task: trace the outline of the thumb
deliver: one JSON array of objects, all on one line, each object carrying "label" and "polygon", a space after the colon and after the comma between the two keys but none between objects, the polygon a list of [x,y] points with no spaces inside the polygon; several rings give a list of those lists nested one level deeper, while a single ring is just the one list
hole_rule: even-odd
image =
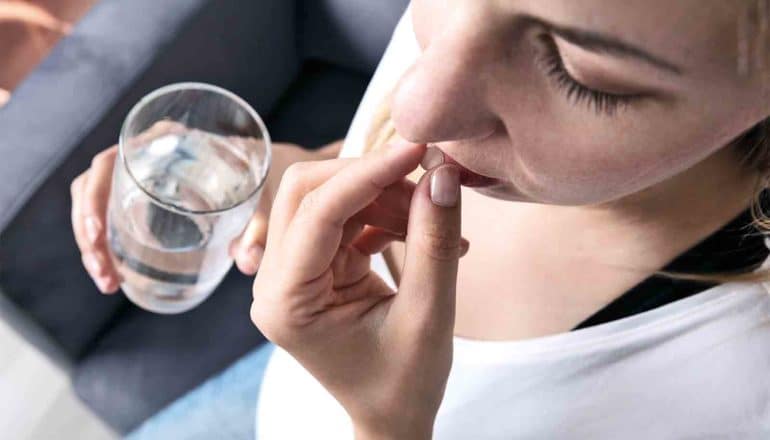
[{"label": "thumb", "polygon": [[458,266],[459,259],[465,249],[461,239],[461,214],[459,168],[453,165],[442,165],[424,174],[416,187],[411,202],[406,240],[406,253],[398,295],[394,299],[393,306],[405,312],[402,316],[407,316],[440,331],[449,325],[450,332],[454,325],[455,298]]}]

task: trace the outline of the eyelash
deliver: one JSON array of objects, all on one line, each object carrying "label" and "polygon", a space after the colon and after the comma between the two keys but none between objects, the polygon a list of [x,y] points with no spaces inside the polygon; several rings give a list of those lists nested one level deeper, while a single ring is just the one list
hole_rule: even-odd
[{"label": "eyelash", "polygon": [[546,74],[553,79],[558,89],[566,93],[567,99],[575,104],[585,103],[599,113],[603,113],[610,116],[614,115],[618,109],[622,109],[635,100],[640,98],[640,95],[620,95],[596,90],[582,84],[573,78],[566,69],[558,49],[552,37],[544,34],[541,38],[546,48],[540,59]]}]

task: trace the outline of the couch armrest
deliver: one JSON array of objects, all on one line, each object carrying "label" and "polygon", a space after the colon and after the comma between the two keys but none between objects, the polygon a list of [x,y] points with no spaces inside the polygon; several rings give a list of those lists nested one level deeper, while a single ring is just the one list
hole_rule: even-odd
[{"label": "couch armrest", "polygon": [[[180,66],[176,72],[188,72],[204,65],[210,71],[229,67],[236,63],[253,69],[253,87],[262,87],[264,93],[257,107],[269,108],[288,85],[297,69],[294,28],[294,2],[289,0],[162,0],[102,0],[93,7],[74,29],[72,34],[63,39],[46,59],[15,91],[9,103],[0,110],[0,223],[0,233],[45,179],[98,123],[133,81],[163,55],[163,51],[196,16],[201,21],[214,24],[213,29],[197,28],[185,54],[187,59],[177,60],[194,66]],[[223,43],[231,43],[236,32],[241,39],[253,39],[252,43],[244,42],[241,46],[265,48],[263,53],[254,54],[252,59],[222,60],[229,50]],[[243,10],[236,23],[216,23],[216,19],[200,19],[201,14],[217,15],[220,10],[228,11]],[[283,87],[274,83],[276,78],[286,78]],[[253,27],[243,28],[246,19],[253,21]],[[203,41],[209,47],[193,47]],[[196,75],[198,80],[205,79],[206,75]],[[261,78],[264,72],[270,79]]]},{"label": "couch armrest", "polygon": [[64,38],[41,65],[17,88],[8,104],[0,112],[0,174],[2,181],[0,188],[0,232],[5,227],[29,197],[77,143],[82,133],[95,124],[121,91],[152,59],[153,52],[173,37],[178,27],[206,1],[202,0],[168,0],[163,2],[165,8],[158,8],[155,0],[114,1],[106,0],[95,5],[68,37]]}]

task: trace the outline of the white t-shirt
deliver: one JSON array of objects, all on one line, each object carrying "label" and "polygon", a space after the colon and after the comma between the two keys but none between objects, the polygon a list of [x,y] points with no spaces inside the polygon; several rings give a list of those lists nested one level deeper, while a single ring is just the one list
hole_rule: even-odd
[{"label": "white t-shirt", "polygon": [[[714,287],[695,295],[638,315],[566,333],[520,341],[479,341],[455,337],[453,363],[444,398],[435,423],[434,438],[466,440],[501,439],[770,439],[770,289],[767,284],[729,283]],[[258,440],[328,439],[353,439],[352,425],[342,406],[288,353],[278,347],[266,367],[257,410]],[[341,156],[360,156],[370,121],[377,106],[419,54],[408,10],[400,23],[359,108],[342,151]],[[373,259],[373,269],[393,287],[393,281],[381,256]]]}]

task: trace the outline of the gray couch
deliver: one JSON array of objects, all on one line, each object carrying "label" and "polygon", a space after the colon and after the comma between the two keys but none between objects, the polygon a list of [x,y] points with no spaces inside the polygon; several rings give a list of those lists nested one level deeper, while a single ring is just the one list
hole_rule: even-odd
[{"label": "gray couch", "polygon": [[131,105],[152,89],[175,81],[206,81],[231,89],[251,103],[265,117],[274,140],[296,142],[311,149],[344,136],[348,123],[407,0],[101,0],[18,89],[9,104],[0,111],[0,315],[71,375],[76,393],[100,417],[119,432],[127,432],[154,413],[264,341],[248,319],[251,280],[233,270],[212,297],[193,311],[177,316],[159,316],[139,310],[121,296],[101,296],[81,268],[79,255],[71,234],[69,182],[87,167],[93,154],[116,142],[119,126]]}]

